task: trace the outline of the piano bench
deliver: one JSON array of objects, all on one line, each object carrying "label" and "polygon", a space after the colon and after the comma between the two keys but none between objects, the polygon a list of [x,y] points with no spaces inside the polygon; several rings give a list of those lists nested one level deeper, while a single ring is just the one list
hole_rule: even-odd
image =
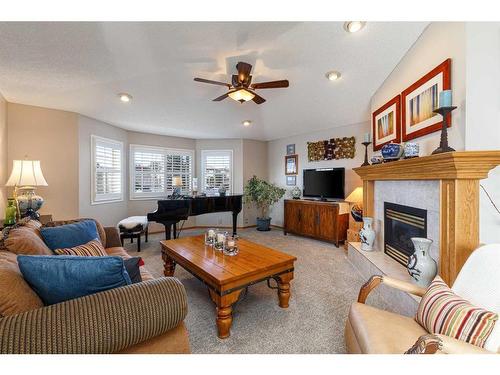
[{"label": "piano bench", "polygon": [[124,243],[124,239],[130,238],[132,244],[135,237],[137,240],[137,251],[140,252],[141,250],[141,235],[145,233],[145,242],[148,242],[148,221],[146,216],[134,216],[126,218],[118,223],[118,227],[120,232],[120,239],[123,247]]}]

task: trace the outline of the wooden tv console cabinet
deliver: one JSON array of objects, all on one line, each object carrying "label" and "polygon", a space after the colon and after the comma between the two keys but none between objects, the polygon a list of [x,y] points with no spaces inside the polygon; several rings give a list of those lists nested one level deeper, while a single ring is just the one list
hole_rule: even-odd
[{"label": "wooden tv console cabinet", "polygon": [[348,220],[349,214],[339,214],[339,205],[335,202],[318,201],[298,199],[286,199],[284,202],[284,234],[291,233],[311,237],[317,239],[333,242],[338,247],[340,242],[346,241],[347,236]]}]

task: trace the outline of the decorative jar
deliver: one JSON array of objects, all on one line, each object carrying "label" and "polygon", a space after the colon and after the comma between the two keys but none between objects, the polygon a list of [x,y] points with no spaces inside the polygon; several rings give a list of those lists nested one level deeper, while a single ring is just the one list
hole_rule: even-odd
[{"label": "decorative jar", "polygon": [[234,235],[235,236],[226,236],[226,239],[224,249],[224,253],[225,255],[234,256],[238,254],[238,236]]},{"label": "decorative jar", "polygon": [[373,246],[375,239],[376,234],[374,230],[373,229],[373,218],[371,217],[363,217],[363,221],[364,225],[362,229],[361,229],[359,233],[361,242],[361,250],[368,251],[373,251]]},{"label": "decorative jar", "polygon": [[408,272],[415,281],[416,284],[424,288],[428,287],[436,275],[437,273],[437,262],[430,256],[429,251],[433,242],[431,239],[414,237],[410,240],[412,240],[415,250],[413,254],[409,258],[407,266]]},{"label": "decorative jar", "polygon": [[302,193],[300,188],[297,186],[295,186],[291,191],[292,198],[295,199],[300,199]]},{"label": "decorative jar", "polygon": [[15,224],[16,223],[17,209],[15,199],[9,197],[8,201],[8,205],[5,210],[5,215],[4,226],[10,226]]},{"label": "decorative jar", "polygon": [[384,161],[391,161],[400,159],[403,154],[404,150],[401,144],[395,143],[388,143],[382,147],[381,152],[384,159]]},{"label": "decorative jar", "polygon": [[220,196],[225,196],[226,194],[226,188],[224,186],[220,186],[218,189],[218,192]]},{"label": "decorative jar", "polygon": [[404,148],[404,159],[418,157],[419,155],[419,144],[414,142],[406,142]]}]

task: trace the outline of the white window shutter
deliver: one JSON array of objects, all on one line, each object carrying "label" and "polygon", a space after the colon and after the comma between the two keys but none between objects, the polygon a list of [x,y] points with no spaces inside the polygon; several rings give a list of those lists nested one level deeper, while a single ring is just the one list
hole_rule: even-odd
[{"label": "white window shutter", "polygon": [[190,150],[179,150],[138,145],[131,145],[130,154],[131,171],[130,175],[131,183],[131,199],[144,199],[156,197],[164,197],[172,193],[172,176],[181,176],[183,182],[183,186],[181,190],[181,194],[189,194],[191,189],[194,155],[194,151]]},{"label": "white window shutter", "polygon": [[92,203],[102,203],[121,200],[123,199],[122,178],[122,167],[123,145],[121,142],[95,136],[91,136],[93,169],[92,170]]},{"label": "white window shutter", "polygon": [[233,155],[232,150],[202,150],[202,175],[203,173],[202,182],[204,191],[217,190],[222,186],[224,186],[227,193],[232,193],[232,159]]}]

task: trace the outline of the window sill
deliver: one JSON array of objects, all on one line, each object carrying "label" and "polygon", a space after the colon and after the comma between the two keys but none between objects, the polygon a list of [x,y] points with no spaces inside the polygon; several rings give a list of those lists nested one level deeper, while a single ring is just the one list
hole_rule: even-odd
[{"label": "window sill", "polygon": [[124,202],[124,200],[122,197],[121,199],[109,200],[95,201],[91,201],[91,204],[92,206],[97,205],[108,204]]}]

